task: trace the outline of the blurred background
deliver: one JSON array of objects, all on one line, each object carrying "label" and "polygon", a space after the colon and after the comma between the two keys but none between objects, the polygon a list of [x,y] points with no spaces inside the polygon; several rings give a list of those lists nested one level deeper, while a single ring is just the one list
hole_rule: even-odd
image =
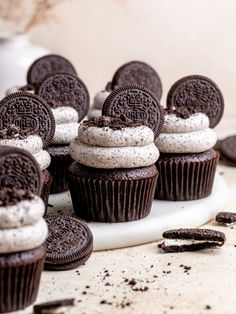
[{"label": "blurred background", "polygon": [[[208,76],[218,84],[224,94],[226,106],[225,116],[236,115],[236,94],[235,89],[236,67],[236,19],[235,15],[236,5],[236,0],[177,0],[64,0],[59,1],[25,0],[0,0],[0,32],[11,33],[23,32],[28,34],[31,40],[53,52],[61,54],[70,59],[75,66],[79,75],[87,85],[92,97],[95,92],[104,88],[106,84],[112,77],[116,69],[122,64],[131,60],[145,61],[155,68],[162,80],[164,89],[162,100],[164,106],[166,95],[170,87],[175,81],[183,76],[191,74],[200,74]],[[46,15],[27,29],[19,26],[25,13],[30,11],[34,5],[41,1],[50,6]],[[7,23],[3,15],[18,9],[23,3],[28,7],[19,14],[17,23]],[[12,2],[14,5],[12,11],[4,12],[3,3]],[[1,54],[1,46],[2,40],[0,40],[0,80],[3,80],[4,71],[1,71],[1,61],[3,64],[3,58]],[[4,65],[10,68],[9,61]],[[15,53],[14,49],[10,49]]]}]

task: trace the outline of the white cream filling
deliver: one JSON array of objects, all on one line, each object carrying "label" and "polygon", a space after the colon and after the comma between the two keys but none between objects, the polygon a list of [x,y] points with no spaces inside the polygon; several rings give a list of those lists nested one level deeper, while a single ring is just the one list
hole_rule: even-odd
[{"label": "white cream filling", "polygon": [[100,127],[92,127],[86,128],[81,125],[78,132],[78,140],[86,144],[94,146],[107,147],[114,147],[137,146],[144,146],[150,144],[154,142],[154,136],[153,132],[149,127],[145,126],[129,127],[118,130],[114,130],[108,127],[98,128]]},{"label": "white cream filling", "polygon": [[1,206],[0,204],[0,229],[5,229],[12,228],[21,227],[25,225],[30,225],[35,223],[40,220],[40,218],[44,215],[45,209],[45,205],[41,198],[37,196],[34,196],[34,198],[30,200],[23,200],[17,203],[17,204],[6,206]]},{"label": "white cream filling", "polygon": [[178,246],[191,245],[205,243],[207,242],[210,243],[222,244],[223,243],[219,241],[207,240],[202,240],[186,239],[165,239],[164,243],[165,243],[166,246]]}]

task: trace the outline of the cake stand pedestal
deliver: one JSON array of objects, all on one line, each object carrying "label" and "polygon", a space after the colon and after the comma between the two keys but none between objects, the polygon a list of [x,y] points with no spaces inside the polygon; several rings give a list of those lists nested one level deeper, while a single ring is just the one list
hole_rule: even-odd
[{"label": "cake stand pedestal", "polygon": [[[120,248],[143,244],[161,239],[163,232],[168,229],[188,227],[197,227],[211,220],[216,214],[218,212],[223,210],[227,196],[227,188],[223,179],[217,174],[216,175],[212,193],[209,197],[200,200],[181,202],[160,201],[154,200],[151,211],[148,217],[138,221],[123,223],[97,223],[93,222],[88,224],[94,236],[94,251]],[[68,214],[73,214],[73,209],[69,192],[61,193],[60,194],[50,195],[49,204],[53,205],[53,207],[49,207],[48,212],[56,212]]]}]

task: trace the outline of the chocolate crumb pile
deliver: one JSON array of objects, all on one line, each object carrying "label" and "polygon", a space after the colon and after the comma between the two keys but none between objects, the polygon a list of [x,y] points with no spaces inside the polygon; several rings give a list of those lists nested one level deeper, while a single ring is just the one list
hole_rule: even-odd
[{"label": "chocolate crumb pile", "polygon": [[23,200],[29,200],[33,198],[34,196],[35,195],[31,192],[27,190],[23,190],[14,188],[5,188],[0,190],[0,206],[5,206],[14,205]]},{"label": "chocolate crumb pile", "polygon": [[10,139],[14,138],[23,139],[30,135],[29,132],[26,131],[18,128],[17,126],[13,125],[10,126],[10,127],[6,129],[0,130],[0,139]]},{"label": "chocolate crumb pile", "polygon": [[86,128],[93,127],[100,127],[98,128],[108,127],[112,129],[113,130],[121,130],[122,128],[133,127],[141,126],[143,124],[132,122],[124,121],[119,118],[115,117],[101,116],[99,117],[95,117],[83,122],[82,126]]},{"label": "chocolate crumb pile", "polygon": [[168,114],[174,114],[178,117],[183,118],[181,119],[186,119],[190,117],[192,115],[199,112],[196,108],[191,108],[191,110],[186,108],[182,108],[183,107],[179,108],[174,108],[176,109],[170,108],[165,108],[164,112],[165,112],[166,116]]}]

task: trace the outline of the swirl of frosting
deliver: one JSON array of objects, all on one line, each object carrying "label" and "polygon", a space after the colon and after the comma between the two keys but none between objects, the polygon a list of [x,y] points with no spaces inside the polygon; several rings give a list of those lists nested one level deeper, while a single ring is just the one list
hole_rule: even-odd
[{"label": "swirl of frosting", "polygon": [[101,127],[103,128],[95,127],[90,127],[88,128],[81,125],[79,129],[78,136],[79,141],[89,145],[105,147],[113,147],[136,146],[142,146],[150,144],[154,142],[154,136],[153,131],[149,127],[145,126],[139,126],[132,128],[125,128],[114,130],[108,127]]},{"label": "swirl of frosting", "polygon": [[198,153],[203,152],[212,148],[215,144],[217,140],[216,134],[213,130],[209,128],[209,120],[207,116],[202,113],[195,113],[186,119],[180,118],[173,114],[165,115],[164,121],[163,132],[158,137],[155,141],[155,143],[159,150],[164,153]]},{"label": "swirl of frosting", "polygon": [[154,136],[153,131],[146,126],[130,125],[122,124],[122,121],[115,121],[114,119],[107,117],[102,117],[91,120],[85,122],[80,126],[78,136],[70,145],[70,154],[74,160],[84,165],[89,167],[109,169],[120,168],[131,168],[148,166],[154,164],[159,157],[159,152],[154,143]]},{"label": "swirl of frosting", "polygon": [[0,139],[0,145],[6,146],[4,145],[15,147],[22,148],[26,150],[32,154],[35,158],[37,161],[39,165],[41,170],[45,170],[50,164],[51,160],[51,158],[48,152],[44,150],[43,149],[43,145],[42,140],[39,136],[35,135],[30,135],[25,138],[19,138],[15,137],[15,138]]},{"label": "swirl of frosting", "polygon": [[10,253],[24,251],[32,249],[37,247],[43,244],[47,237],[48,227],[47,229],[47,224],[42,217],[39,221],[34,224],[30,225],[23,226],[19,228],[0,229],[0,253]]},{"label": "swirl of frosting", "polygon": [[69,144],[72,140],[76,138],[78,132],[79,122],[78,124],[79,117],[78,112],[74,109],[75,108],[62,106],[63,107],[58,107],[52,110],[55,119],[56,125],[55,132],[53,140],[53,144]]},{"label": "swirl of frosting", "polygon": [[19,201],[17,204],[11,205],[0,206],[0,229],[17,228],[27,225],[31,225],[37,223],[43,215],[45,211],[45,207],[44,203],[40,197],[36,196],[35,195],[33,199]]}]

